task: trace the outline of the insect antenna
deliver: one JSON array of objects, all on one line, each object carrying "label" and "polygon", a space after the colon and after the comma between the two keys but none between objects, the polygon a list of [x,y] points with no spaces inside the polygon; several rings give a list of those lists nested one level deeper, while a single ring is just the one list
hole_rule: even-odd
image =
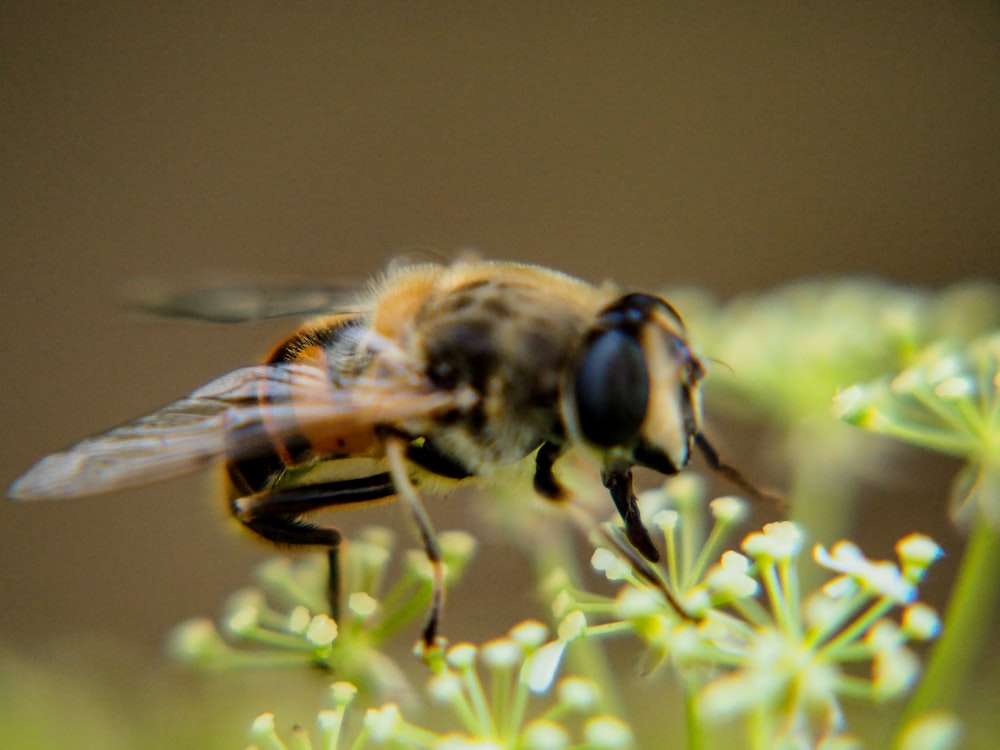
[{"label": "insect antenna", "polygon": [[772,505],[780,509],[785,507],[784,499],[775,494],[759,489],[736,468],[721,461],[717,452],[705,436],[700,432],[695,434],[694,439],[695,444],[700,451],[712,470],[723,477],[746,494],[750,499],[756,502],[764,502]]}]

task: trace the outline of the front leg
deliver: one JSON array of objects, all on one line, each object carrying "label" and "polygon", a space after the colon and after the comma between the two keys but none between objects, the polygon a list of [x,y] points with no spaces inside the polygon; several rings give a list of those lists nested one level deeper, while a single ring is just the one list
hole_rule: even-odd
[{"label": "front leg", "polygon": [[633,475],[630,467],[606,466],[602,470],[602,481],[608,489],[624,523],[626,535],[634,548],[650,561],[656,562],[661,558],[642,521],[633,486]]}]

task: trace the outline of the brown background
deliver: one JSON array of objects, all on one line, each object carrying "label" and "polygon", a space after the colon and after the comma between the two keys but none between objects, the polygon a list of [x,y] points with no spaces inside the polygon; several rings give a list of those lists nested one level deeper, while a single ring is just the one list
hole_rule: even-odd
[{"label": "brown background", "polygon": [[[610,276],[630,286],[701,285],[725,296],[805,276],[861,273],[938,286],[958,279],[1000,275],[1000,15],[996,3],[685,4],[642,2],[623,10],[609,3],[491,4],[334,5],[89,3],[5,3],[0,11],[2,201],[4,450],[0,456],[0,481],[7,483],[41,455],[176,398],[212,377],[256,358],[287,325],[227,328],[151,321],[122,307],[123,288],[140,278],[196,281],[211,272],[255,280],[364,278],[395,253],[418,247],[450,252],[472,246],[488,256],[541,262],[596,281]],[[204,500],[206,479],[198,477],[70,504],[0,505],[0,646],[32,657],[70,633],[94,633],[154,654],[167,627],[189,615],[214,613],[223,597],[246,580],[249,563],[268,552],[229,530],[219,504]],[[476,574],[489,586],[521,563],[488,553]],[[380,509],[348,515],[346,527],[396,516]],[[430,503],[440,526],[449,526],[455,507]],[[927,525],[944,523],[932,498]],[[948,483],[944,473],[928,485],[938,495]],[[491,634],[493,620],[468,635]]]}]

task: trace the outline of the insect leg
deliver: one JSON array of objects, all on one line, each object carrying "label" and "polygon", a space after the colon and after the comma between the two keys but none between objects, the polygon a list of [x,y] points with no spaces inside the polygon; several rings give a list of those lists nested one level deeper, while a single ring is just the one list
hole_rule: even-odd
[{"label": "insect leg", "polygon": [[648,560],[655,562],[659,560],[660,556],[649,535],[642,521],[633,486],[633,476],[630,468],[606,467],[602,471],[602,481],[608,489],[624,523],[626,535],[633,546]]},{"label": "insect leg", "polygon": [[417,526],[432,570],[432,588],[430,610],[422,635],[425,647],[434,647],[444,602],[444,582],[442,554],[432,523],[418,496],[408,473],[406,464],[407,442],[404,437],[390,434],[386,440],[386,455],[388,459],[391,477],[400,498],[406,503],[411,515]]},{"label": "insect leg", "polygon": [[407,445],[406,456],[410,462],[433,474],[446,478],[459,480],[468,478],[473,475],[466,467],[435,448],[432,444],[425,442],[419,445],[411,443]]},{"label": "insect leg", "polygon": [[369,477],[293,487],[259,493],[236,498],[230,502],[231,513],[246,527],[268,541],[281,545],[326,547],[328,554],[329,565],[328,594],[332,614],[336,620],[340,598],[339,550],[342,539],[340,531],[332,526],[312,524],[299,518],[302,514],[328,507],[378,500],[395,494],[395,487],[389,473],[381,473]]},{"label": "insect leg", "polygon": [[535,468],[533,480],[533,485],[536,492],[543,497],[552,501],[560,501],[565,499],[565,491],[554,475],[553,468],[556,461],[562,454],[564,450],[563,446],[550,442],[545,442],[538,449],[535,459]]}]

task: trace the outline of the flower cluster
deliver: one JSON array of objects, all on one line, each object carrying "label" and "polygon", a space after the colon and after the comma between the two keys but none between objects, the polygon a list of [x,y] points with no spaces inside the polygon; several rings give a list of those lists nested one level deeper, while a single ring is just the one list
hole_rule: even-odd
[{"label": "flower cluster", "polygon": [[786,425],[825,412],[831,396],[846,385],[871,379],[904,368],[932,343],[943,340],[965,342],[1000,325],[1000,287],[988,284],[962,284],[934,294],[874,280],[844,279],[798,282],[760,294],[743,296],[718,307],[702,296],[683,301],[695,338],[708,354],[734,369],[734,377],[712,377],[707,383],[710,400],[724,399],[728,407],[743,409],[751,408]]},{"label": "flower cluster", "polygon": [[966,465],[956,482],[953,494],[953,513],[963,517],[976,509],[995,528],[1000,529],[1000,372],[1000,336],[999,332],[977,340],[962,348],[935,349],[927,352],[916,363],[892,378],[886,377],[864,385],[855,385],[841,392],[834,403],[839,417],[854,425],[922,447],[966,459]]},{"label": "flower cluster", "polygon": [[[790,522],[771,523],[742,540],[741,552],[727,551],[712,565],[728,529],[743,516],[739,501],[725,497],[710,503],[714,524],[706,539],[696,527],[685,534],[686,520],[696,518],[698,487],[685,477],[642,499],[647,503],[673,499],[675,506],[653,514],[653,523],[663,530],[667,553],[664,565],[654,566],[639,560],[622,545],[612,544],[595,552],[593,563],[609,580],[625,584],[613,600],[564,589],[560,602],[567,634],[541,651],[586,635],[633,633],[648,643],[659,663],[669,660],[691,692],[694,719],[705,727],[738,717],[746,718],[754,746],[807,746],[844,737],[845,725],[840,701],[847,697],[880,702],[901,695],[911,687],[920,664],[907,644],[936,637],[940,622],[932,609],[916,600],[916,587],[941,551],[929,538],[914,533],[897,544],[898,563],[870,561],[849,541],[813,549],[813,562],[837,574],[817,592],[802,594],[797,567],[805,541],[799,526]],[[899,622],[888,618],[894,607],[903,609]],[[870,664],[867,676],[858,675],[858,663]],[[586,619],[602,620],[591,626]]]},{"label": "flower cluster", "polygon": [[[218,625],[207,619],[196,619],[179,625],[171,636],[171,651],[184,662],[204,668],[287,666],[312,664],[331,670],[367,689],[382,693],[403,687],[406,683],[396,665],[379,650],[397,631],[425,614],[432,584],[430,567],[423,552],[412,551],[405,556],[404,572],[391,587],[385,581],[394,543],[393,533],[383,528],[369,528],[346,546],[346,592],[337,620],[331,614],[327,597],[329,568],[323,555],[309,555],[295,561],[279,556],[260,565],[256,572],[258,587],[241,590],[230,597]],[[462,532],[449,532],[439,535],[449,583],[459,575],[474,553],[474,539]]]},{"label": "flower cluster", "polygon": [[[600,711],[601,697],[596,682],[571,676],[560,681],[549,704],[532,711],[534,699],[527,680],[533,656],[548,633],[543,624],[529,620],[514,627],[509,634],[478,647],[466,643],[452,646],[430,665],[434,672],[426,691],[433,701],[448,709],[461,730],[434,731],[406,719],[398,705],[391,703],[366,710],[360,732],[349,745],[356,749],[388,745],[441,750],[621,750],[632,746],[632,734],[624,723]],[[259,716],[253,727],[254,747],[285,750],[291,746],[301,749],[347,747],[342,738],[345,714],[354,697],[354,687],[346,683],[336,683],[331,690],[332,707],[319,714],[320,743],[314,745],[301,727],[293,730],[294,745],[284,743],[277,734],[273,714]],[[480,671],[486,671],[489,680],[483,681]]]}]

